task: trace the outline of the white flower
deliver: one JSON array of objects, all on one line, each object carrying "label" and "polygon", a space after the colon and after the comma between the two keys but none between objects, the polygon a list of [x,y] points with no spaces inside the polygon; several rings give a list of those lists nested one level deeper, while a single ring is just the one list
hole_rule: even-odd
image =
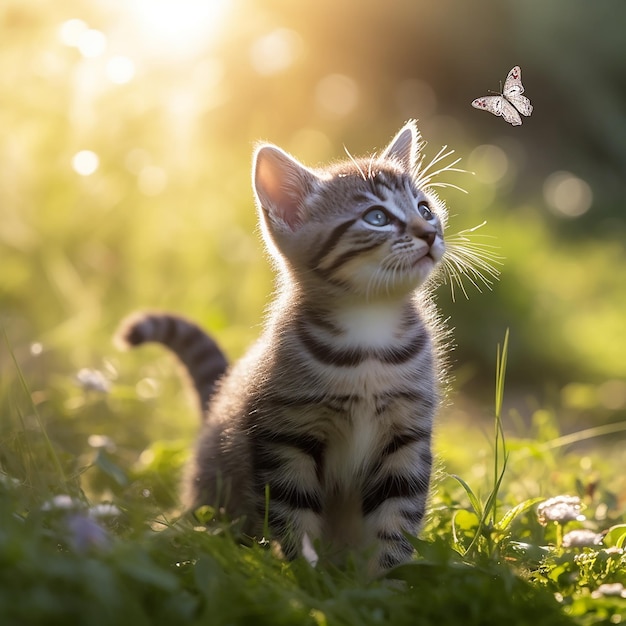
[{"label": "white flower", "polygon": [[618,582],[618,583],[607,584],[603,584],[599,586],[596,590],[592,592],[591,597],[595,599],[608,596],[615,596],[619,597],[626,598],[626,589],[623,584]]},{"label": "white flower", "polygon": [[94,391],[102,393],[107,393],[110,391],[111,385],[110,381],[105,377],[101,371],[87,368],[81,368],[75,377],[76,382],[86,391]]},{"label": "white flower", "polygon": [[89,517],[94,519],[116,517],[122,515],[121,511],[116,505],[109,503],[100,503],[90,507],[88,511]]},{"label": "white flower", "polygon": [[579,529],[568,532],[563,538],[562,543],[562,547],[566,548],[595,546],[600,544],[602,540],[602,535],[586,529]]},{"label": "white flower", "polygon": [[50,500],[43,503],[41,507],[41,511],[71,511],[79,509],[83,507],[83,503],[80,501],[66,494],[60,494],[55,496]]},{"label": "white flower", "polygon": [[551,522],[563,525],[571,521],[583,521],[586,517],[580,513],[582,506],[580,498],[576,496],[559,496],[549,499],[540,504],[537,509],[538,522],[544,526]]},{"label": "white flower", "polygon": [[88,437],[88,443],[92,448],[97,449],[103,449],[108,452],[115,452],[116,448],[115,442],[109,437],[105,435],[99,435],[93,434]]}]

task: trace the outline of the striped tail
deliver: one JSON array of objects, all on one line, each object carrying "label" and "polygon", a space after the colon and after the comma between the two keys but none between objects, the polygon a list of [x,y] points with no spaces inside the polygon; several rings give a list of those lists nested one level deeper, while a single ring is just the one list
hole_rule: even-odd
[{"label": "striped tail", "polygon": [[184,366],[192,380],[201,405],[201,410],[205,409],[215,390],[217,381],[224,373],[228,365],[226,358],[218,346],[199,326],[177,315],[158,313],[141,313],[131,315],[122,322],[116,334],[116,343],[123,348],[133,347],[150,342],[161,343],[173,351]]}]

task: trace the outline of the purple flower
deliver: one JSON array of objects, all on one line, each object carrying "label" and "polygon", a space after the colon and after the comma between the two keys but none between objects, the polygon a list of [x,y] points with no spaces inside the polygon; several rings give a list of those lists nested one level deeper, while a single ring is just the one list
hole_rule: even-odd
[{"label": "purple flower", "polygon": [[79,514],[69,515],[66,520],[66,524],[70,533],[68,541],[72,548],[77,552],[83,553],[95,549],[105,549],[109,547],[111,542],[111,538],[105,529],[92,519]]}]

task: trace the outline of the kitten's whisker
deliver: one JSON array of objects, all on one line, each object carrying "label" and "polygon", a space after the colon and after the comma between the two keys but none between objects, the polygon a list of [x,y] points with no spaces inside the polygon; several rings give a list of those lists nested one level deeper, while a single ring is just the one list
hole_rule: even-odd
[{"label": "kitten's whisker", "polygon": [[[437,187],[444,188],[452,188],[457,190],[463,193],[467,194],[468,192],[467,190],[455,184],[443,182],[436,183],[426,183],[429,188]],[[456,171],[464,171],[462,170],[453,170]]]},{"label": "kitten's whisker", "polygon": [[349,151],[347,147],[347,146],[344,145],[344,150],[348,156],[359,172],[363,180],[367,180],[367,178],[359,163],[358,162]]},{"label": "kitten's whisker", "polygon": [[491,290],[495,280],[498,280],[500,273],[496,266],[502,264],[503,257],[496,252],[497,246],[473,240],[467,235],[472,235],[480,228],[486,224],[485,221],[473,227],[462,230],[447,239],[446,251],[443,261],[445,277],[445,282],[449,282],[453,301],[455,297],[455,284],[468,299],[468,294],[464,283],[467,279],[480,293],[483,286]]},{"label": "kitten's whisker", "polygon": [[[480,223],[473,227],[466,229],[460,231],[454,235],[452,236],[454,237],[458,237],[466,234],[467,233],[473,233],[487,224],[487,220],[482,220],[484,221]],[[482,235],[485,236],[490,236],[488,235]]]},{"label": "kitten's whisker", "polygon": [[458,257],[466,258],[491,265],[492,264],[501,265],[504,258],[495,252],[496,247],[473,242],[448,242],[448,251],[451,253],[456,253]]},{"label": "kitten's whisker", "polygon": [[371,155],[368,165],[368,178],[371,179],[373,178],[373,171],[372,167],[374,162],[377,157],[377,153],[375,153]]},{"label": "kitten's whisker", "polygon": [[[426,171],[418,172],[419,176],[417,182],[419,186],[432,184],[432,180],[437,176],[445,172],[469,173],[468,170],[452,167],[452,163],[450,167],[446,166],[436,170],[429,172]],[[460,159],[457,159],[454,163],[458,163]]]},{"label": "kitten's whisker", "polygon": [[449,163],[435,169],[435,167],[447,158],[454,154],[455,150],[448,150],[447,146],[443,146],[435,156],[426,164],[424,164],[425,160],[423,153],[418,161],[414,171],[415,181],[418,187],[448,187],[456,189],[464,193],[468,192],[463,188],[451,183],[441,182],[433,182],[434,178],[448,172],[469,173],[465,169],[454,167],[461,161],[461,157],[457,158]]},{"label": "kitten's whisker", "polygon": [[455,287],[455,282],[468,300],[469,298],[467,292],[463,283],[457,274],[451,270],[449,266],[444,261],[443,268],[445,272],[444,282],[447,283],[449,281],[451,292],[452,301],[455,302],[456,300]]},{"label": "kitten's whisker", "polygon": [[[443,152],[447,149],[447,145],[444,145],[431,161],[426,166],[422,168],[422,165],[424,158],[420,159],[418,172],[424,175],[428,174],[429,170],[444,159],[452,155],[455,151],[452,149],[447,152]],[[450,163],[448,167],[442,168],[444,171],[450,167],[454,166],[461,161],[460,157],[451,163]]]},{"label": "kitten's whisker", "polygon": [[485,285],[492,285],[494,280],[499,279],[499,271],[492,266],[480,259],[472,257],[467,257],[453,253],[451,253],[447,260],[450,267],[455,269],[457,273],[468,277],[473,276],[478,277]]},{"label": "kitten's whisker", "polygon": [[483,269],[493,276],[498,276],[499,272],[493,265],[502,265],[502,257],[490,251],[486,251],[479,248],[472,249],[472,246],[458,245],[450,245],[447,253],[450,258],[458,259],[459,263],[464,264],[469,267],[477,266]]}]

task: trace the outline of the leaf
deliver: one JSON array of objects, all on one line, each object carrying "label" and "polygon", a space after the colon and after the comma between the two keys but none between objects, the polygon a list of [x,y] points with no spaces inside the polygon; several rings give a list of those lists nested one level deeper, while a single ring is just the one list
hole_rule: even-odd
[{"label": "leaf", "polygon": [[123,487],[127,486],[129,483],[128,477],[122,469],[116,465],[102,449],[98,449],[94,464],[104,473],[115,481],[119,485]]},{"label": "leaf", "polygon": [[172,592],[178,589],[179,585],[178,579],[169,571],[162,568],[158,565],[145,553],[135,550],[133,554],[128,554],[127,557],[118,561],[118,566],[119,570],[143,586],[149,586],[154,587],[165,592]]},{"label": "leaf", "polygon": [[454,515],[452,521],[452,527],[454,544],[454,548],[462,555],[466,555],[475,544],[480,534],[480,530],[482,526],[480,518],[474,512],[465,510],[459,510]]},{"label": "leaf", "polygon": [[477,497],[473,492],[470,486],[458,475],[452,474],[451,477],[458,481],[466,492],[470,501],[472,508],[477,516],[482,519],[483,515],[483,507],[481,503]]},{"label": "leaf", "polygon": [[497,458],[494,464],[494,468],[496,472],[496,476],[494,479],[494,485],[492,491],[491,491],[484,508],[484,513],[481,519],[481,523],[486,522],[490,511],[492,512],[491,518],[491,523],[495,525],[495,519],[497,512],[497,499],[504,476],[506,472],[506,468],[508,460],[508,455],[506,455],[503,464],[502,468],[499,474],[497,472]]},{"label": "leaf", "polygon": [[506,531],[508,528],[515,518],[522,514],[545,499],[541,497],[529,499],[517,505],[505,513],[501,520],[495,524],[495,528],[500,531]]},{"label": "leaf", "polygon": [[604,546],[611,547],[624,548],[626,545],[626,524],[621,524],[610,527],[604,536],[602,542]]},{"label": "leaf", "polygon": [[511,541],[505,547],[508,560],[523,561],[526,567],[532,564],[533,567],[538,567],[552,552],[553,548],[517,541]]}]

